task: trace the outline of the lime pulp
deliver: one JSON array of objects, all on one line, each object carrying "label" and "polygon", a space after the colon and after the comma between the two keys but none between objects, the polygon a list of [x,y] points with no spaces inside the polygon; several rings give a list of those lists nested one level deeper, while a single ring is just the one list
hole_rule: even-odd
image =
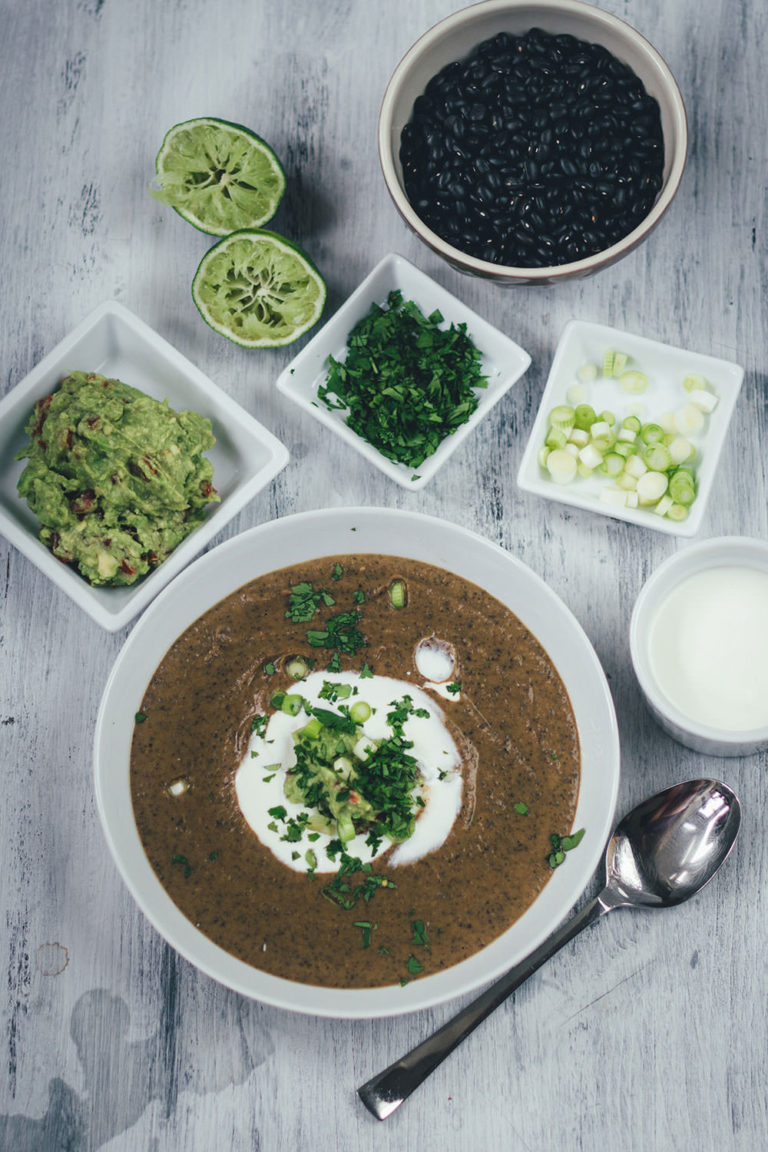
[{"label": "lime pulp", "polygon": [[215,244],[201,260],[192,284],[193,298],[204,319],[217,332],[244,347],[277,347],[293,342],[317,322],[322,313],[326,297],[326,285],[316,268],[299,248],[278,234],[260,229],[239,230]]},{"label": "lime pulp", "polygon": [[243,228],[260,227],[271,219],[278,207],[285,190],[286,178],[281,164],[268,144],[250,130],[234,123],[214,118],[200,118],[179,123],[168,131],[156,159],[156,167],[160,188],[150,190],[155,198],[171,206],[187,221],[206,233],[222,236]]}]

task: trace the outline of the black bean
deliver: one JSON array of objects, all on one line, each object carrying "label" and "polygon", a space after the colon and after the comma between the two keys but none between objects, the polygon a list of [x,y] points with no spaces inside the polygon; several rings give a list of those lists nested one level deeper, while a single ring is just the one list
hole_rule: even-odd
[{"label": "black bean", "polygon": [[412,120],[403,130],[400,152],[406,192],[418,213],[441,235],[446,235],[457,248],[495,263],[535,266],[566,263],[611,244],[633,229],[649,210],[662,183],[664,151],[658,106],[629,68],[599,46],[533,29],[520,38],[501,33],[480,44],[465,60],[447,66],[431,80],[414,105]]}]

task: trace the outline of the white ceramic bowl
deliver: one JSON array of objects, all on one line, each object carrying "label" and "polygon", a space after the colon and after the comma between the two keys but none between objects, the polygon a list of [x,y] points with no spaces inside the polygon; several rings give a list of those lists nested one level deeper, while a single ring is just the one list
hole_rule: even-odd
[{"label": "white ceramic bowl", "polygon": [[[106,630],[115,631],[129,623],[149,602],[288,462],[288,452],[276,438],[172,346],[119,302],[104,302],[75,328],[0,402],[0,531],[70,598]],[[72,568],[60,562],[40,541],[38,520],[18,494],[16,484],[26,462],[13,459],[28,441],[23,429],[37,401],[53,391],[70,370],[99,372],[131,385],[178,410],[191,409],[211,419],[216,443],[206,455],[214,467],[214,484],[222,500],[209,506],[207,517],[156,570],[132,587],[93,587]]]},{"label": "white ceramic bowl", "polygon": [[[589,275],[616,262],[645,240],[668,209],[678,189],[685,165],[687,152],[687,119],[681,95],[669,68],[654,47],[630,25],[595,6],[575,0],[487,0],[454,13],[427,31],[412,47],[398,65],[385,92],[380,112],[378,138],[380,160],[387,187],[400,215],[422,241],[458,270],[490,279],[499,284],[546,284]],[[632,69],[659,104],[665,148],[663,185],[651,210],[641,224],[612,246],[590,257],[560,266],[536,268],[506,267],[468,256],[441,238],[421,221],[406,195],[399,155],[401,131],[411,117],[414,102],[432,78],[446,65],[465,56],[478,44],[502,31],[519,35],[534,27],[556,34],[568,33],[587,42],[600,44]]]},{"label": "white ceramic bowl", "polygon": [[[644,527],[683,537],[694,536],[702,526],[722,450],[743,380],[744,369],[734,363],[606,326],[573,320],[566,325],[557,348],[535,421],[518,470],[518,485],[522,489],[542,497],[628,521]],[[569,387],[580,384],[577,373],[586,364],[600,365],[606,349],[622,350],[631,357],[630,367],[639,369],[650,379],[646,391],[636,396],[625,392],[618,379],[598,379],[585,385],[585,399],[598,413],[609,409],[620,421],[634,403],[641,406],[641,421],[654,421],[664,412],[682,407],[688,399],[681,382],[691,372],[704,377],[718,398],[717,408],[706,418],[702,432],[690,438],[698,450],[695,460],[697,493],[686,520],[674,521],[654,513],[650,508],[620,508],[601,502],[600,492],[612,483],[596,474],[586,479],[578,477],[568,484],[557,484],[539,464],[537,455],[546,437],[549,415],[553,407],[566,403]]]},{"label": "white ceramic bowl", "polygon": [[[527,955],[562,921],[584,890],[599,863],[612,828],[620,768],[616,720],[606,679],[591,645],[572,614],[542,580],[508,552],[472,532],[431,517],[386,509],[354,508],[305,513],[267,523],[231,539],[195,562],[157,598],[128,637],[107,683],[99,711],[95,737],[95,776],[97,803],[107,842],[124,880],[144,913],[172,946],[204,972],[242,994],[284,1008],[323,1016],[363,1018],[395,1015],[433,1005],[481,986]],[[178,635],[210,606],[252,578],[302,560],[349,552],[394,554],[438,565],[482,586],[516,613],[549,652],[570,694],[581,742],[582,778],[574,826],[587,828],[585,838],[563,867],[556,870],[536,901],[509,930],[484,950],[448,970],[407,984],[369,990],[341,990],[291,982],[260,971],[226,953],[194,927],[163,890],[145,855],[131,813],[129,762],[134,716],[157,664]]]},{"label": "white ceramic bowl", "polygon": [[[511,339],[492,326],[437,283],[400,255],[387,254],[345,302],[278,377],[277,386],[282,393],[333,432],[396,483],[411,490],[418,490],[428,483],[456,449],[527,369],[530,363],[530,356]],[[328,356],[343,360],[350,331],[370,310],[373,303],[384,305],[390,292],[397,289],[401,291],[405,300],[414,300],[426,317],[439,308],[446,325],[466,323],[468,334],[482,354],[482,372],[488,379],[488,387],[478,391],[478,406],[468,421],[445,439],[438,448],[417,470],[391,461],[346,425],[346,410],[328,409],[318,397],[318,389],[325,381],[329,366]]]},{"label": "white ceramic bowl", "polygon": [[[747,537],[720,537],[686,547],[662,563],[646,582],[635,604],[630,624],[630,651],[635,672],[650,711],[662,728],[682,744],[702,753],[723,757],[747,756],[768,749],[768,721],[759,728],[734,730],[703,721],[704,707],[697,705],[698,719],[682,707],[683,696],[673,701],[668,686],[670,671],[659,669],[653,630],[661,609],[678,587],[690,578],[719,569],[724,578],[727,597],[739,596],[732,586],[735,569],[753,569],[768,581],[768,542]],[[710,633],[703,648],[717,668],[717,677],[727,677],[729,636],[725,635],[718,646],[719,625],[712,612],[708,613],[706,607],[711,601],[706,600],[694,606],[702,634]],[[747,650],[766,630],[757,614],[743,620],[745,607],[730,600],[742,630],[741,642]],[[694,665],[690,671],[697,677],[701,674],[701,649],[687,623],[680,639],[694,637],[694,642],[686,646]],[[760,670],[751,662],[745,673],[755,686]],[[687,705],[691,698],[687,692],[684,698]]]}]

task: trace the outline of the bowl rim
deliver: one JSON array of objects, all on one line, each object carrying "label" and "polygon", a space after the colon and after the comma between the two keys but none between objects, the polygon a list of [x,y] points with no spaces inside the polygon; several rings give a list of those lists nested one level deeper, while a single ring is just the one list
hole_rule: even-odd
[{"label": "bowl rim", "polygon": [[748,536],[723,536],[710,538],[682,548],[661,562],[646,580],[635,602],[630,619],[629,639],[631,661],[640,686],[652,708],[679,730],[713,746],[723,749],[765,745],[768,740],[768,724],[761,728],[740,730],[722,729],[696,721],[676,707],[659,688],[652,674],[647,653],[648,630],[654,615],[668,595],[685,579],[710,568],[743,566],[759,568],[768,574],[768,541]]},{"label": "bowl rim", "polygon": [[591,24],[611,29],[637,45],[663,78],[670,100],[669,110],[674,121],[676,146],[673,152],[668,176],[651,210],[631,232],[609,247],[589,257],[566,264],[535,267],[496,264],[468,255],[447,242],[424,223],[412,207],[399,179],[395,163],[391,129],[392,111],[410,67],[422,52],[457,27],[470,22],[474,16],[489,12],[532,7],[531,0],[481,0],[440,20],[420,36],[400,60],[390,78],[380,106],[378,129],[378,154],[386,185],[397,210],[405,222],[428,246],[454,266],[472,274],[490,279],[548,283],[584,275],[615,262],[631,250],[655,228],[672,203],[680,185],[687,160],[688,142],[688,126],[686,110],[678,84],[666,61],[646,37],[626,21],[582,0],[540,0],[538,8],[580,14]]},{"label": "bowl rim", "polygon": [[[493,979],[537,947],[572,909],[591,881],[612,830],[620,777],[619,728],[607,679],[589,638],[569,608],[543,580],[512,553],[474,531],[434,516],[388,508],[352,507],[303,512],[272,520],[231,538],[194,562],[155,599],[123,645],[103,691],[94,733],[94,777],[97,808],[107,845],[123,880],[143,913],[171,946],[204,973],[241,994],[273,1006],[317,1016],[362,1019],[394,1016],[444,1003]],[[576,714],[582,748],[582,775],[575,820],[588,822],[590,832],[567,869],[558,869],[520,919],[483,950],[449,968],[400,987],[395,984],[371,989],[336,989],[295,982],[265,973],[237,959],[196,929],[172,901],[149,864],[133,820],[129,778],[130,738],[145,688],[161,657],[186,626],[210,605],[259,574],[306,559],[346,551],[410,556],[446,567],[470,579],[473,569],[487,570],[492,595],[498,586],[523,588],[531,601],[518,614],[541,641],[560,670]],[[588,763],[596,787],[584,789],[584,765]],[[146,667],[140,659],[146,636],[152,658]],[[307,536],[317,518],[315,539],[307,551]],[[249,572],[244,577],[236,564],[248,559]],[[382,547],[382,541],[397,540],[399,548]],[[452,563],[441,561],[444,552],[452,553]],[[283,555],[273,553],[283,541]]]}]

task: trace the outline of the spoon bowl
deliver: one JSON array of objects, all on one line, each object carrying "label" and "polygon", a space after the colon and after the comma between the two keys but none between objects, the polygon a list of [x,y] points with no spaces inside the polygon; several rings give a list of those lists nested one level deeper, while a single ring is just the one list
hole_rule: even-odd
[{"label": "spoon bowl", "polygon": [[607,912],[620,907],[671,907],[686,901],[708,884],[729,855],[738,835],[742,815],[738,798],[728,786],[712,779],[695,779],[668,788],[638,805],[621,820],[609,842],[605,856],[605,886],[597,896],[556,931],[527,958],[504,975],[438,1031],[357,1091],[364,1104],[380,1121],[388,1117],[483,1020],[566,943]]},{"label": "spoon bowl", "polygon": [[696,779],[674,786],[642,802],[621,820],[609,843],[606,853],[606,887],[622,898],[613,905],[673,906],[688,900],[710,882],[732,848],[739,830],[741,815],[739,802],[732,791],[724,784],[709,779]]}]

